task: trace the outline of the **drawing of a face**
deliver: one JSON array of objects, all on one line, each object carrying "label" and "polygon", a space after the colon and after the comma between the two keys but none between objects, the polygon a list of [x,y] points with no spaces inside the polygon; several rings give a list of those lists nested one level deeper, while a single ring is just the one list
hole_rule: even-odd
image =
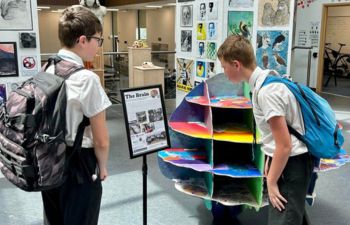
[{"label": "drawing of a face", "polygon": [[183,23],[186,25],[188,25],[190,23],[191,15],[190,8],[188,6],[184,6],[182,12]]},{"label": "drawing of a face", "polygon": [[26,6],[24,5],[23,7],[23,3],[15,1],[11,1],[7,0],[7,1],[2,0],[0,3],[1,17],[6,20],[11,20],[16,18],[20,16],[20,9]]}]

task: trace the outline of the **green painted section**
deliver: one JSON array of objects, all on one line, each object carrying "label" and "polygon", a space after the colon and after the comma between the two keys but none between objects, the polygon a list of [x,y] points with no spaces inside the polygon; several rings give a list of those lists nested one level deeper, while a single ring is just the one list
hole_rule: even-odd
[{"label": "green painted section", "polygon": [[204,178],[206,185],[209,195],[210,196],[214,195],[213,194],[213,174],[208,172],[205,172],[204,174]]}]

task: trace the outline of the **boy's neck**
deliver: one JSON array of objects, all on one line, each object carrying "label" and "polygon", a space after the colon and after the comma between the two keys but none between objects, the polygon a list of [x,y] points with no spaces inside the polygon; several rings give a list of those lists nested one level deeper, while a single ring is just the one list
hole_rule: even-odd
[{"label": "boy's neck", "polygon": [[254,71],[257,67],[256,65],[252,66],[251,68],[247,68],[243,67],[243,69],[242,73],[245,81],[248,82],[249,82],[249,80],[252,75]]}]

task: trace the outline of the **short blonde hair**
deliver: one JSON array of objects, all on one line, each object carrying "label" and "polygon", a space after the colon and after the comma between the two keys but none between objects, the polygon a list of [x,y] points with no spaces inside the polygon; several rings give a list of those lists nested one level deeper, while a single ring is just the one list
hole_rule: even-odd
[{"label": "short blonde hair", "polygon": [[234,35],[232,35],[228,37],[227,38],[219,48],[217,54],[218,58],[227,62],[231,62],[235,60],[239,61],[244,67],[254,69],[256,66],[256,61],[254,51],[250,41],[242,36]]}]

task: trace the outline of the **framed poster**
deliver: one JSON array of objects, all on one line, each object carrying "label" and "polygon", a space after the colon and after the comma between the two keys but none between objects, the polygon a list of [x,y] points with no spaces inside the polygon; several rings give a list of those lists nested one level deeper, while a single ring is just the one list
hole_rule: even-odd
[{"label": "framed poster", "polygon": [[0,30],[32,30],[33,28],[32,12],[31,5],[31,0],[12,1],[6,0],[0,0],[0,7],[1,11],[0,22]]},{"label": "framed poster", "polygon": [[163,94],[162,85],[155,85],[153,86],[149,86],[126,89],[121,90],[122,103],[123,107],[127,136],[130,155],[130,158],[134,158],[165,149],[170,147],[170,142]]},{"label": "framed poster", "polygon": [[17,53],[16,42],[0,42],[0,79],[1,77],[10,76],[18,76],[18,72]]}]

